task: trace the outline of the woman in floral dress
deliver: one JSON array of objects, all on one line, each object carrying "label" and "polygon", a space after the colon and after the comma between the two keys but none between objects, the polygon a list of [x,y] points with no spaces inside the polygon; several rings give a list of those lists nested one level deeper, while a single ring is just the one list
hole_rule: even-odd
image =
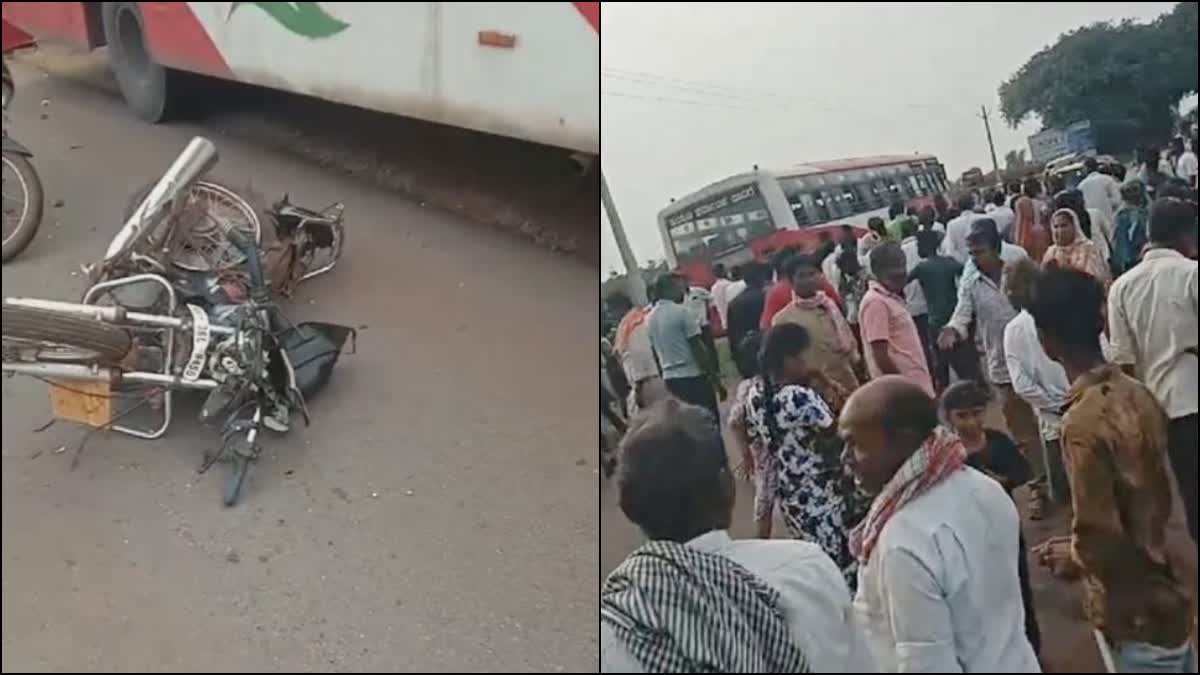
[{"label": "woman in floral dress", "polygon": [[824,378],[815,379],[803,356],[810,340],[806,329],[794,324],[783,324],[775,327],[764,337],[760,361],[760,376],[749,384],[742,398],[735,402],[729,419],[734,430],[745,439],[764,448],[768,463],[775,471],[774,495],[790,533],[796,538],[817,543],[841,569],[851,590],[856,587],[857,566],[847,547],[849,525],[862,510],[840,457],[841,443],[835,432],[835,412],[813,386],[828,385]]}]

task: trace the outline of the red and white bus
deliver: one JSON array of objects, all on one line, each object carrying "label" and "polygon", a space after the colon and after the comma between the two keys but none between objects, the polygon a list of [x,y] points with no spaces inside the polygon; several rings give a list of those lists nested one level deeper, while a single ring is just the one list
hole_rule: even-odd
[{"label": "red and white bus", "polygon": [[777,171],[756,170],[731,176],[672,202],[658,214],[659,227],[668,263],[698,284],[711,284],[711,266],[719,262],[730,266],[764,258],[767,251],[794,244],[806,247],[813,245],[824,231],[836,237],[835,229],[845,223],[863,229],[871,216],[886,217],[889,205],[898,200],[908,204],[930,202],[934,195],[949,191],[943,165],[932,155],[917,154],[867,157],[808,163]]},{"label": "red and white bus", "polygon": [[521,139],[574,151],[584,165],[599,153],[599,2],[5,2],[2,8],[6,43],[12,27],[41,40],[53,40],[89,49],[106,45],[117,82],[132,111],[149,122],[164,120],[188,100],[188,79],[178,77],[182,71],[289,91],[372,110]]}]

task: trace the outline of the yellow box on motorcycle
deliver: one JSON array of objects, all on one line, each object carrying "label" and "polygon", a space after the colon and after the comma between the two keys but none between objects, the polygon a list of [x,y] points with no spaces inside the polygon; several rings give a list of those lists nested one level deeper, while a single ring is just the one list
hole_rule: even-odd
[{"label": "yellow box on motorcycle", "polygon": [[93,427],[107,426],[113,421],[112,394],[109,383],[72,380],[51,381],[50,394],[52,412],[56,418]]}]

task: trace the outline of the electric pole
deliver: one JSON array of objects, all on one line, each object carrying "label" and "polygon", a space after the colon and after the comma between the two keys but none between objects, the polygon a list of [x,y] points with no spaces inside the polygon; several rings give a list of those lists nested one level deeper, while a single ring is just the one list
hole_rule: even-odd
[{"label": "electric pole", "polygon": [[638,305],[644,305],[647,301],[646,289],[639,266],[630,246],[618,213],[610,193],[602,169],[600,172],[602,204],[626,269],[626,285],[631,300]]},{"label": "electric pole", "polygon": [[998,185],[1003,183],[1000,172],[990,128],[988,113],[986,106],[981,105],[981,117],[983,120],[994,171],[995,180]]}]

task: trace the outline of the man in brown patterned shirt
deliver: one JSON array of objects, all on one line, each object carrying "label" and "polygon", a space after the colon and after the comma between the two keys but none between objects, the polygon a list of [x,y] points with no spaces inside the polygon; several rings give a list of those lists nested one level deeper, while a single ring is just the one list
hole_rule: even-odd
[{"label": "man in brown patterned shirt", "polygon": [[1055,269],[1044,272],[1037,282],[1032,312],[1046,355],[1062,364],[1072,384],[1062,425],[1061,441],[1071,483],[1074,508],[1071,543],[1073,561],[1084,579],[1086,615],[1112,646],[1119,672],[1194,672],[1194,654],[1188,638],[1192,624],[1190,591],[1183,577],[1189,564],[1169,559],[1165,533],[1172,506],[1172,486],[1167,467],[1167,415],[1147,387],[1124,374],[1119,367],[1105,363],[1098,340],[1103,324],[1104,291],[1092,277],[1074,270]]}]

